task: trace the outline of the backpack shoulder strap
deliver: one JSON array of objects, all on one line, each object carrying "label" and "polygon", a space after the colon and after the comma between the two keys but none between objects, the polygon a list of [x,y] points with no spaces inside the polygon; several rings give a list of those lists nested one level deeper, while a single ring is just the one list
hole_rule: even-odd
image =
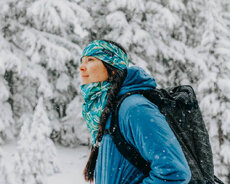
[{"label": "backpack shoulder strap", "polygon": [[[129,96],[133,94],[142,94],[141,91],[132,91],[134,92],[129,92],[124,95],[117,101],[116,106],[112,114],[112,116],[110,128],[109,130],[105,132],[105,134],[107,133],[111,135],[112,139],[116,146],[119,152],[131,163],[140,170],[147,176],[148,176],[150,168],[150,164],[145,160],[142,157],[136,149],[130,144],[126,141],[124,137],[120,131],[118,120],[118,115],[120,106],[124,99]],[[147,170],[145,169],[148,168]]]}]

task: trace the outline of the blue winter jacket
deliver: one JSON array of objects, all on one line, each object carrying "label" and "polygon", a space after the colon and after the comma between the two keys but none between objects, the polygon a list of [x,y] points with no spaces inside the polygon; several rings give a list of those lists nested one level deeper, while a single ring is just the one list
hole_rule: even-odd
[{"label": "blue winter jacket", "polygon": [[[135,167],[120,154],[112,140],[111,135],[104,135],[102,141],[101,146],[99,149],[95,172],[95,184],[183,184],[188,183],[191,177],[190,170],[185,157],[179,144],[174,134],[170,128],[164,116],[160,112],[157,106],[149,101],[141,95],[137,94],[127,97],[121,104],[119,111],[119,124],[121,132],[126,140],[138,150],[144,159],[151,163],[151,170],[148,177],[145,177],[142,172]],[[142,69],[135,66],[128,68],[127,76],[120,91],[119,96],[129,91],[140,89],[143,90],[151,89],[156,87],[155,80]],[[106,129],[110,127],[111,115],[106,123]]]}]

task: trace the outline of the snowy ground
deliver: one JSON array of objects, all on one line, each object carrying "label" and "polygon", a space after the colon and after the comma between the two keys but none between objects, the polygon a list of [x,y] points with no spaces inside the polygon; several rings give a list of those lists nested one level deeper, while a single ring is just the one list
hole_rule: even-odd
[{"label": "snowy ground", "polygon": [[[48,177],[48,183],[46,184],[90,184],[86,182],[85,182],[82,175],[83,169],[88,157],[89,151],[88,147],[80,146],[76,148],[67,148],[56,145],[58,159],[60,166],[61,172]],[[3,149],[6,154],[6,161],[8,165],[9,170],[12,170],[12,157],[16,150],[16,142],[12,142],[12,143],[2,146]]]}]

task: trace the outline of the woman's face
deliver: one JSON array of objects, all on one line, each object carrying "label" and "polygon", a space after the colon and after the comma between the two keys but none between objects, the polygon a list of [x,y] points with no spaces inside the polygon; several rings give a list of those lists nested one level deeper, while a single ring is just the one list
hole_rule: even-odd
[{"label": "woman's face", "polygon": [[79,67],[80,72],[82,81],[82,84],[88,84],[90,83],[104,81],[108,79],[108,74],[107,70],[103,64],[102,61],[94,57],[90,56],[84,56],[82,59],[81,65]]}]

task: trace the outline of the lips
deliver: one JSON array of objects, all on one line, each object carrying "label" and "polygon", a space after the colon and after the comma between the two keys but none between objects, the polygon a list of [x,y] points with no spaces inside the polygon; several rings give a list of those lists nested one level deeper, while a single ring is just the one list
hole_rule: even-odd
[{"label": "lips", "polygon": [[88,77],[88,75],[81,75],[81,77]]}]

